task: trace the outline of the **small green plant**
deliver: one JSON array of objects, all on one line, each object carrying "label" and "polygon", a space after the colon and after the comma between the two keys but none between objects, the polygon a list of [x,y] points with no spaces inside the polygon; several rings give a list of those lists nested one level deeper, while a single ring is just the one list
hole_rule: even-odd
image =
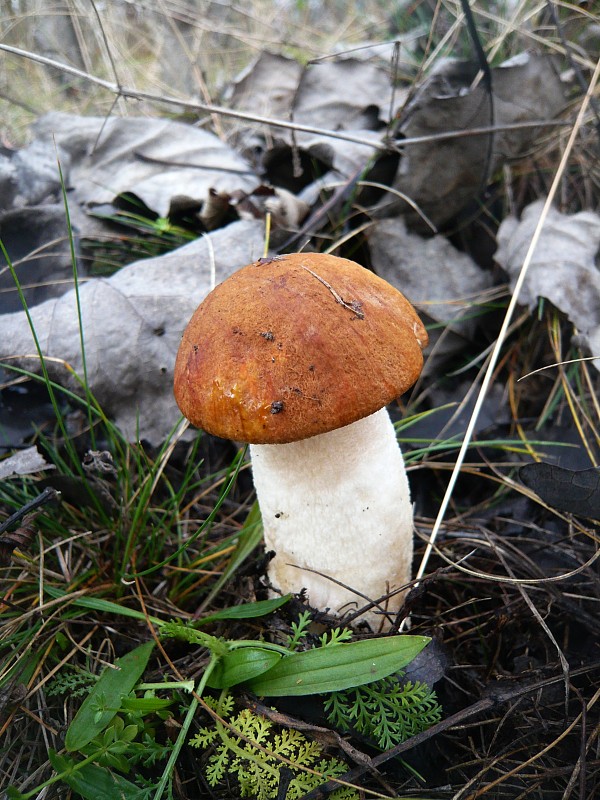
[{"label": "small green plant", "polygon": [[[213,749],[206,766],[206,778],[211,786],[216,786],[230,774],[236,776],[241,797],[255,797],[261,800],[283,796],[288,800],[301,796],[330,778],[343,774],[347,768],[340,760],[324,755],[321,746],[294,729],[277,729],[270,720],[247,709],[236,713],[230,688],[242,684],[251,691],[268,697],[328,694],[325,704],[331,722],[345,732],[353,729],[374,739],[382,749],[391,747],[439,720],[442,714],[433,691],[421,683],[399,684],[397,676],[427,642],[423,637],[401,636],[351,642],[352,631],[338,627],[315,638],[316,645],[304,650],[310,636],[311,614],[304,611],[292,625],[283,645],[254,641],[230,641],[219,639],[180,623],[167,623],[161,627],[161,634],[208,647],[211,652],[211,663],[204,676],[206,686],[222,690],[219,699],[205,698],[206,705],[216,712],[212,724],[204,727],[188,742],[195,747]],[[332,795],[337,798],[353,798],[357,796],[351,787],[343,786]],[[286,778],[290,782],[284,795],[280,787]]]},{"label": "small green plant", "polygon": [[72,698],[83,696],[88,694],[99,677],[83,669],[63,668],[54,678],[47,687],[46,692],[47,696],[66,695]]},{"label": "small green plant", "polygon": [[387,750],[404,741],[408,738],[430,727],[441,719],[442,710],[433,691],[425,684],[420,682],[400,684],[397,676],[389,676],[373,683],[352,688],[348,690],[331,693],[325,702],[325,709],[330,723],[343,732],[354,730],[375,740],[380,749]]},{"label": "small green plant", "polygon": [[[189,742],[192,747],[213,749],[206,766],[206,775],[209,785],[216,786],[224,780],[229,773],[236,776],[241,797],[252,797],[258,800],[270,800],[279,796],[282,781],[287,781],[286,800],[295,800],[328,780],[339,776],[346,772],[347,766],[342,760],[324,754],[319,742],[307,739],[299,730],[277,727],[268,719],[245,708],[236,713],[233,697],[224,690],[219,699],[206,698],[207,703],[227,725],[216,718],[213,725],[202,728]],[[342,786],[330,795],[335,800],[350,800],[358,797],[358,793],[350,787]]]},{"label": "small green plant", "polygon": [[[298,650],[302,642],[306,640],[309,634],[309,629],[312,622],[312,614],[308,611],[304,611],[299,614],[297,621],[293,621],[290,626],[292,632],[287,636],[286,645],[289,650],[294,651]],[[352,639],[353,634],[350,629],[342,628],[335,628],[322,634],[318,639],[319,643],[321,647],[332,646]]]},{"label": "small green plant", "polygon": [[[79,796],[87,800],[117,800],[122,797],[144,800],[154,788],[154,779],[145,777],[136,771],[135,784],[124,777],[135,766],[148,768],[165,759],[172,753],[173,743],[161,744],[157,739],[157,724],[171,715],[169,709],[177,697],[171,692],[168,698],[158,698],[154,687],[141,685],[143,696],[138,696],[134,689],[146,667],[154,646],[153,641],[139,646],[115,661],[115,669],[106,668],[94,682],[91,690],[77,712],[65,736],[65,754],[49,750],[49,758],[56,774],[40,786],[25,794],[21,794],[14,788],[9,789],[9,797],[25,800],[36,795],[43,788],[57,782],[64,782]],[[73,676],[69,675],[56,685],[62,689],[71,682]],[[160,687],[185,689],[184,684],[165,684]]]},{"label": "small green plant", "polygon": [[[399,682],[404,673],[400,672],[375,681],[343,690],[331,692],[325,701],[324,707],[329,723],[342,732],[355,731],[373,739],[382,750],[391,748],[412,736],[428,728],[441,719],[442,711],[434,691],[422,682]],[[297,620],[291,624],[291,632],[287,639],[287,647],[295,651],[308,635],[311,618],[310,612],[302,612]],[[330,647],[352,638],[351,630],[337,628],[319,636],[320,647]]]}]

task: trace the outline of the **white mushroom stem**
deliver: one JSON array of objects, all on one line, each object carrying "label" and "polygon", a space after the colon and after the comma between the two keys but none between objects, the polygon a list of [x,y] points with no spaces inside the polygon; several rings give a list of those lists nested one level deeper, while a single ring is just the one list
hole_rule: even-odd
[{"label": "white mushroom stem", "polygon": [[[374,600],[410,581],[413,546],[413,513],[403,459],[389,415],[385,409],[337,430],[289,444],[250,445],[253,476],[263,520],[266,549],[276,551],[269,567],[269,577],[273,585],[283,592],[297,592],[306,587],[309,603],[314,607],[342,614],[366,605],[365,597]],[[381,613],[371,612],[363,616],[376,629],[383,619]],[[402,597],[399,593],[388,601],[387,609],[393,613],[401,605]],[[356,591],[345,589],[327,577],[333,578]],[[323,577],[307,570],[317,570]]]}]

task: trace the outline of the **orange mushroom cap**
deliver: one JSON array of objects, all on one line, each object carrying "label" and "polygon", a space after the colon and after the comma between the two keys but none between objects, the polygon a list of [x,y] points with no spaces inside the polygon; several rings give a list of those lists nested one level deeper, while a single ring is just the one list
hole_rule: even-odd
[{"label": "orange mushroom cap", "polygon": [[209,293],[194,314],[183,335],[176,362],[174,380],[175,397],[181,411],[195,425],[219,437],[257,444],[288,443],[324,433],[354,422],[377,411],[410,388],[421,372],[423,362],[422,349],[429,339],[424,327],[409,301],[394,287],[368,270],[347,259],[322,254],[300,253],[259,260],[237,271]]}]

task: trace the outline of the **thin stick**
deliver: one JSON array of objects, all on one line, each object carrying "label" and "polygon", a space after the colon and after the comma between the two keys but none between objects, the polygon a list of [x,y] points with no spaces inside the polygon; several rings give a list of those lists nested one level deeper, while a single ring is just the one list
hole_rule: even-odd
[{"label": "thin stick", "polygon": [[558,189],[569,158],[600,75],[600,59],[599,59],[563,153],[527,252],[499,333],[490,357],[489,363],[454,467],[415,579],[419,580],[424,574],[447,509],[478,419],[488,389],[491,383],[494,373],[521,291],[547,216]]},{"label": "thin stick", "polygon": [[367,146],[377,150],[398,151],[410,145],[457,138],[474,135],[486,135],[499,131],[546,127],[561,127],[571,124],[563,120],[537,120],[501,126],[483,126],[467,130],[455,130],[404,139],[397,143],[389,140],[375,140],[346,133],[253,114],[197,101],[193,102],[167,95],[161,95],[119,85],[58,61],[23,49],[0,43],[0,50],[49,66],[88,81],[122,97],[131,98],[172,105],[266,125],[272,127],[304,132],[351,142]]},{"label": "thin stick", "polygon": [[356,301],[346,302],[332,286],[324,279],[309,268],[303,265],[302,268],[306,270],[329,290],[336,302],[354,314],[360,319],[364,319],[364,312],[362,312],[360,303]]},{"label": "thin stick", "polygon": [[37,509],[48,502],[55,501],[60,498],[60,492],[51,487],[46,487],[41,493],[31,500],[26,503],[19,509],[11,515],[0,524],[0,535],[10,528],[14,524],[22,519],[26,515]]}]

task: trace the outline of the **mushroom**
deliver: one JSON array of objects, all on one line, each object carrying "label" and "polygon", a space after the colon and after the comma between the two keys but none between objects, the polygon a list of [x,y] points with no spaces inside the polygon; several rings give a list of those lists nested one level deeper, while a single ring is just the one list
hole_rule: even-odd
[{"label": "mushroom", "polygon": [[[241,269],[217,286],[199,306],[184,332],[175,367],[174,390],[179,409],[195,425],[216,436],[250,443],[253,477],[263,521],[266,548],[275,552],[267,570],[271,585],[282,592],[306,591],[308,602],[314,607],[341,615],[394,592],[382,605],[391,614],[400,608],[403,588],[410,579],[413,547],[413,516],[408,483],[395,431],[385,406],[411,387],[421,372],[428,336],[413,307],[399,291],[368,270],[351,261],[329,255],[300,253],[261,259]],[[381,625],[381,610],[371,610],[361,616],[373,625]]]}]

